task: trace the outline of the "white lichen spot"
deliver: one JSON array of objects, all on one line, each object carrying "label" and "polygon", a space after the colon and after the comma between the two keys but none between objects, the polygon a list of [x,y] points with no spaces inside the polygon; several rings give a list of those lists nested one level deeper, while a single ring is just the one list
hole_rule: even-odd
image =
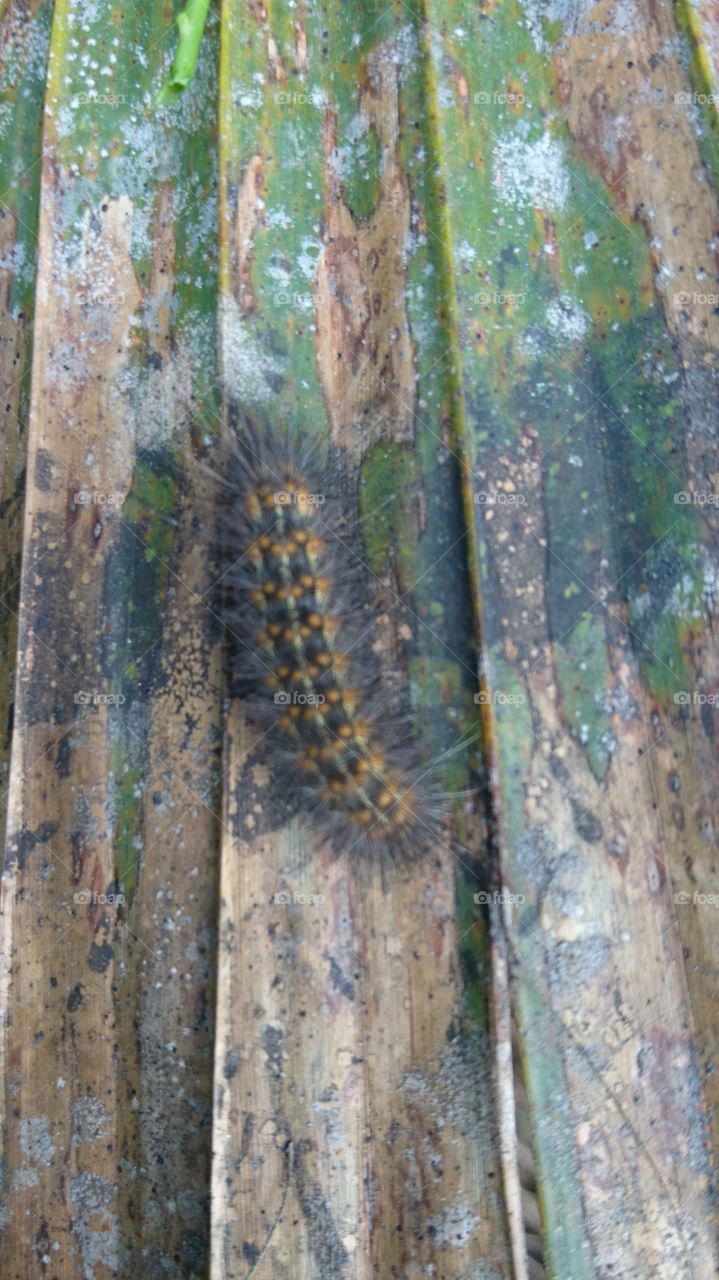
[{"label": "white lichen spot", "polygon": [[99,1275],[105,1275],[105,1267],[111,1272],[117,1271],[119,1265],[118,1252],[119,1236],[117,1214],[110,1210],[115,1203],[116,1187],[111,1180],[97,1174],[85,1172],[71,1177],[69,1185],[69,1197],[73,1212],[73,1232],[78,1244],[83,1264],[85,1280],[96,1280],[96,1268],[100,1269]]},{"label": "white lichen spot", "polygon": [[570,177],[565,161],[564,146],[546,133],[536,140],[526,141],[513,135],[500,138],[493,149],[494,163],[493,184],[501,199],[507,204],[517,209],[528,210],[535,208],[557,211],[565,208],[570,198]]},{"label": "white lichen spot", "polygon": [[400,84],[407,83],[415,70],[419,50],[417,32],[415,26],[408,23],[398,31],[390,40],[383,42],[371,56],[370,61],[371,73],[376,76],[378,63],[384,59],[389,59],[398,69]]},{"label": "white lichen spot", "polygon": [[686,619],[698,620],[704,615],[704,609],[701,594],[694,576],[687,571],[676,582],[662,609],[662,613]]},{"label": "white lichen spot", "polygon": [[712,561],[708,561],[704,567],[702,593],[705,605],[713,614],[716,610],[716,606],[719,599],[719,566]]},{"label": "white lichen spot", "polygon": [[571,296],[564,294],[547,307],[546,315],[547,325],[554,336],[564,342],[577,342],[582,340],[589,329],[591,321],[587,314]]},{"label": "white lichen spot", "polygon": [[462,1248],[480,1224],[480,1219],[474,1212],[470,1204],[465,1202],[452,1207],[448,1207],[441,1213],[430,1215],[427,1221],[427,1227],[431,1234],[435,1245],[440,1247],[445,1246],[457,1248]]},{"label": "white lichen spot", "polygon": [[320,240],[310,237],[302,237],[300,252],[297,259],[297,266],[302,276],[308,279],[314,279],[317,271],[319,257],[322,247]]},{"label": "white lichen spot", "polygon": [[268,210],[266,217],[266,223],[268,227],[273,228],[277,227],[284,230],[292,227],[292,218],[283,206],[278,206],[273,209]]},{"label": "white lichen spot", "polygon": [[74,1131],[73,1136],[73,1145],[77,1146],[84,1142],[94,1142],[101,1138],[105,1135],[107,1123],[107,1112],[100,1099],[92,1097],[82,1097],[73,1102],[71,1110]]},{"label": "white lichen spot", "polygon": [[263,104],[263,92],[255,85],[250,86],[236,91],[235,100],[236,105],[246,110],[259,110]]},{"label": "white lichen spot", "polygon": [[224,297],[222,304],[222,374],[226,392],[248,407],[266,402],[274,393],[273,385],[281,378],[283,371],[274,357],[258,344],[250,330],[247,320],[234,298]]},{"label": "white lichen spot", "polygon": [[20,1122],[19,1131],[19,1137],[21,1150],[28,1159],[36,1163],[49,1166],[55,1153],[55,1149],[50,1129],[49,1119],[45,1116],[26,1118]]},{"label": "white lichen spot", "polygon": [[542,341],[541,332],[535,327],[519,333],[517,341],[519,349],[528,359],[535,359],[541,356],[544,351],[544,344]]}]

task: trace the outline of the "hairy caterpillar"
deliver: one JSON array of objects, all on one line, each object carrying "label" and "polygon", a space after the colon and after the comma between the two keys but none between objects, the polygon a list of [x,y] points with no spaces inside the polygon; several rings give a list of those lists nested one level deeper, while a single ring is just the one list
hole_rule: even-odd
[{"label": "hairy caterpillar", "polygon": [[413,744],[411,723],[405,715],[390,715],[373,648],[373,619],[366,602],[366,577],[362,560],[352,549],[353,521],[344,520],[337,492],[340,472],[321,466],[318,453],[279,433],[246,429],[240,437],[231,432],[224,482],[222,545],[225,562],[226,618],[232,638],[234,686],[245,698],[251,718],[273,729],[272,760],[283,786],[298,794],[301,806],[318,820],[337,855],[347,854],[352,860],[404,862],[428,852],[438,842],[440,805],[437,792]]}]

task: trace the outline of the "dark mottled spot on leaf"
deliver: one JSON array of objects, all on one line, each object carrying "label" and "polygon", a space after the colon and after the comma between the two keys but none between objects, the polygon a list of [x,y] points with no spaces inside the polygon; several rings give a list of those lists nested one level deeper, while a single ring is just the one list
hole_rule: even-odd
[{"label": "dark mottled spot on leaf", "polygon": [[9,837],[6,859],[6,867],[10,869],[16,860],[20,870],[25,868],[28,856],[32,853],[37,845],[47,843],[57,830],[57,824],[49,822],[40,825],[36,831],[24,828]]},{"label": "dark mottled spot on leaf", "polygon": [[266,1054],[278,1077],[281,1070],[281,1066],[283,1046],[283,1033],[281,1029],[268,1026],[265,1026],[263,1030],[263,1042]]},{"label": "dark mottled spot on leaf", "polygon": [[596,815],[575,801],[572,801],[572,808],[575,827],[579,835],[589,843],[596,843],[603,837],[602,823]]},{"label": "dark mottled spot on leaf", "polygon": [[298,1143],[295,1153],[295,1180],[298,1198],[306,1224],[307,1236],[315,1265],[318,1280],[340,1280],[345,1274],[349,1257],[340,1237],[329,1205],[319,1185],[307,1176],[304,1159],[306,1148],[304,1144]]},{"label": "dark mottled spot on leaf", "polygon": [[77,983],[68,997],[67,1002],[67,1008],[69,1012],[75,1012],[82,1003],[83,997],[81,984]]},{"label": "dark mottled spot on leaf", "polygon": [[249,1152],[254,1129],[255,1118],[253,1114],[247,1114],[244,1120],[240,1148],[239,1158],[241,1163],[246,1158]]},{"label": "dark mottled spot on leaf", "polygon": [[330,957],[330,969],[331,979],[333,987],[346,997],[350,1001],[354,1001],[354,988],[350,979],[344,975],[342,970],[334,957]]},{"label": "dark mottled spot on leaf", "polygon": [[104,943],[99,946],[93,943],[88,958],[88,965],[91,970],[101,973],[107,970],[113,958],[113,947],[108,943]]},{"label": "dark mottled spot on leaf", "polygon": [[37,449],[35,473],[35,484],[40,491],[48,493],[52,490],[52,475],[53,465],[52,458],[49,452],[42,448]]},{"label": "dark mottled spot on leaf", "polygon": [[715,723],[714,721],[715,709],[714,705],[707,702],[700,703],[700,718],[704,732],[709,741],[713,741],[715,734]]},{"label": "dark mottled spot on leaf", "polygon": [[549,763],[553,776],[559,780],[565,782],[569,780],[570,775],[569,771],[560,758],[556,753],[552,753],[549,758]]},{"label": "dark mottled spot on leaf", "polygon": [[59,745],[55,762],[55,767],[60,777],[65,778],[69,776],[72,750],[69,735],[66,735],[61,741]]},{"label": "dark mottled spot on leaf", "polygon": [[208,1253],[207,1241],[204,1236],[194,1230],[183,1234],[181,1242],[181,1253],[183,1258],[196,1272],[204,1271]]},{"label": "dark mottled spot on leaf", "polygon": [[446,1039],[449,1044],[456,1039],[461,1033],[461,1025],[458,1018],[453,1018],[449,1023],[446,1030]]}]

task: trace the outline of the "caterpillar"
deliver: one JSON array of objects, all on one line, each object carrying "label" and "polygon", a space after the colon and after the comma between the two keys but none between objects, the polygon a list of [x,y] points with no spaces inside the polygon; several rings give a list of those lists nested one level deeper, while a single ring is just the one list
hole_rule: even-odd
[{"label": "caterpillar", "polygon": [[419,756],[408,714],[391,714],[374,650],[374,624],[364,563],[354,548],[359,521],[339,492],[343,468],[322,463],[318,449],[304,446],[287,433],[247,427],[239,434],[230,429],[223,487],[221,538],[225,606],[223,616],[230,633],[232,688],[243,696],[249,716],[272,733],[272,766],[285,795],[288,789],[329,839],[333,851],[357,864],[378,861],[404,863],[430,852],[440,838],[440,796]]}]

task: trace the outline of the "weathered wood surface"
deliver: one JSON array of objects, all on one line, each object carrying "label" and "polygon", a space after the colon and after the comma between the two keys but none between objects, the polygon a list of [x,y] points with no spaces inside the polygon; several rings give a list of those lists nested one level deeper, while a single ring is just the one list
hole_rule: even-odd
[{"label": "weathered wood surface", "polygon": [[[214,790],[219,768],[218,629],[207,606],[212,525],[200,515],[207,483],[191,461],[183,481],[182,456],[213,420],[214,284],[211,236],[216,179],[212,131],[213,71],[210,45],[198,81],[171,120],[149,109],[167,30],[164,12],[62,3],[54,8],[44,123],[32,386],[27,433],[27,488],[3,919],[8,971],[3,980],[4,1118],[6,1209],[2,1272],[9,1277],[204,1276],[207,1272],[207,1247],[217,831]],[[39,100],[43,86],[38,19],[30,47]]]},{"label": "weathered wood surface", "polygon": [[502,863],[506,886],[519,898],[508,920],[551,1274],[559,1276],[710,1277],[717,1267],[712,1172],[716,1117],[717,925],[710,895],[716,892],[716,505],[717,352],[716,195],[697,142],[697,117],[670,6],[599,4],[565,14],[503,0],[485,14],[464,5],[429,2],[431,48],[437,83],[439,147],[456,288],[457,339],[469,472],[477,503],[477,556]]},{"label": "weathered wood surface", "polygon": [[[257,736],[233,705],[229,722],[227,808],[222,858],[213,1195],[213,1275],[227,1277],[459,1276],[512,1274],[501,1192],[501,1170],[485,999],[486,972],[475,972],[485,950],[472,929],[471,892],[481,884],[472,863],[482,833],[469,789],[454,834],[429,862],[404,873],[358,881],[349,861],[337,864],[301,823],[279,827]],[[259,5],[244,11],[228,3],[222,21],[220,124],[222,176],[221,365],[225,392],[251,420],[281,422],[344,447],[357,463],[353,483],[364,518],[364,560],[356,570],[370,582],[380,611],[375,630],[385,655],[389,707],[402,671],[435,753],[453,747],[473,723],[476,680],[456,466],[451,449],[452,383],[444,359],[442,262],[427,226],[437,219],[423,106],[425,64],[418,21],[402,9]],[[472,783],[466,752],[444,774],[458,792]]]},{"label": "weathered wood surface", "polygon": [[33,5],[5,4],[0,10],[0,95],[4,106],[0,137],[0,384],[3,396],[0,504],[1,513],[0,602],[0,762],[2,830],[4,834],[7,802],[7,786],[12,729],[11,707],[13,702],[25,476],[25,437],[30,383],[31,331],[34,303],[42,110],[52,5],[47,0]]},{"label": "weathered wood surface", "polygon": [[[170,5],[128,10],[64,1],[50,4],[4,4],[2,300],[0,367],[8,395],[3,459],[0,729],[5,741],[17,658],[2,914],[4,1277],[104,1280],[108,1277],[434,1277],[479,1280],[542,1275],[569,1278],[707,1280],[717,1272],[712,1179],[717,1140],[716,721],[717,439],[716,40],[710,7],[606,1],[579,10],[529,3],[393,5],[225,4],[211,20],[196,82],[171,112],[152,107],[172,46]],[[391,877],[358,878],[314,844],[313,829],[275,809],[262,744],[233,701],[222,740],[211,481],[197,461],[218,456],[217,317],[222,391],[247,417],[284,422],[349,450],[390,700],[404,686],[437,755],[475,723],[476,613],[483,633],[483,726],[504,894],[479,913],[474,891],[493,893],[477,746],[447,762],[443,778],[457,798],[452,835],[426,864]],[[509,993],[513,991],[523,1077],[515,1134]],[[536,1149],[541,1238],[529,1145]]]}]

